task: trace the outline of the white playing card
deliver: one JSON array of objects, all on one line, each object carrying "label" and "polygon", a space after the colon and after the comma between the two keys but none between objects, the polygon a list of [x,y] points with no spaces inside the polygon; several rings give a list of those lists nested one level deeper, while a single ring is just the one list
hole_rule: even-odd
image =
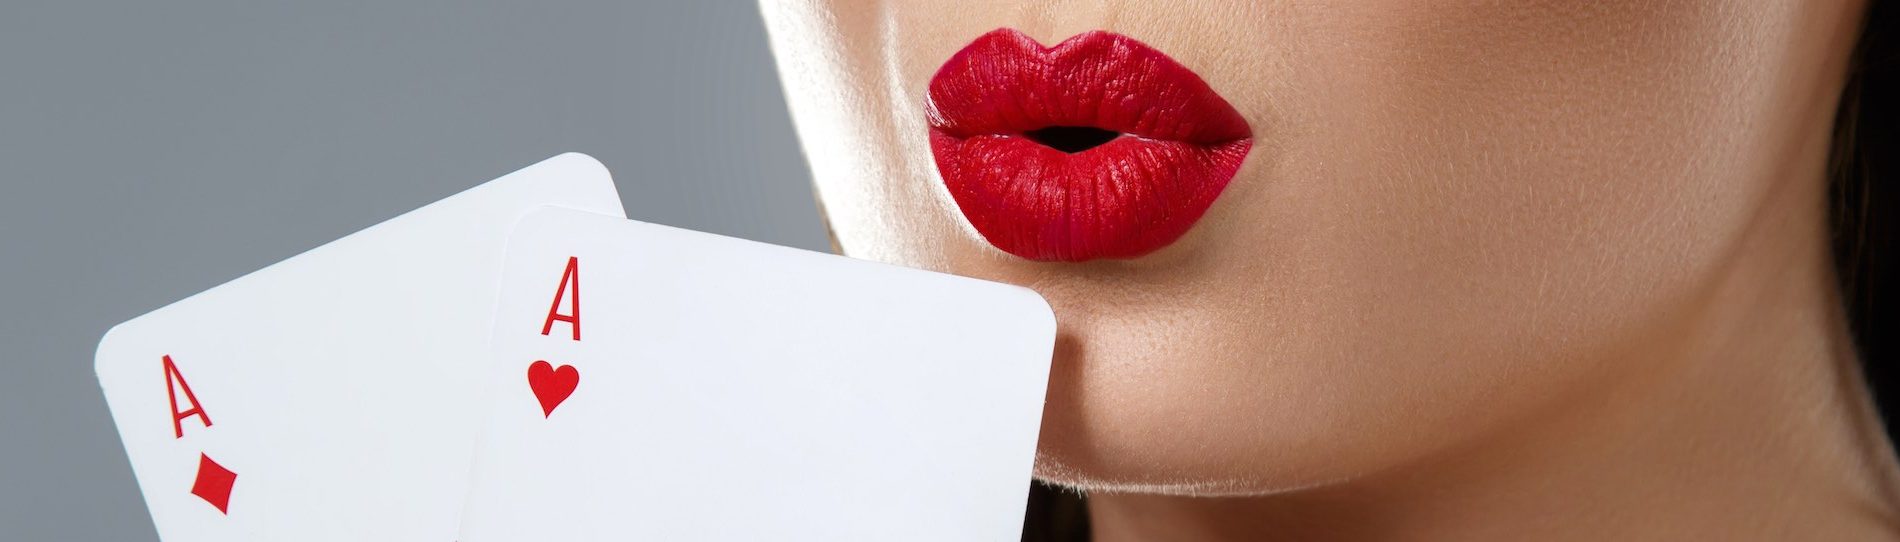
[{"label": "white playing card", "polygon": [[1029,289],[551,208],[530,214],[511,236],[495,323],[490,424],[479,448],[461,539],[465,542],[553,540],[1015,540],[1019,536],[1056,328],[1049,306]]},{"label": "white playing card", "polygon": [[281,262],[121,324],[105,334],[95,357],[96,372],[160,536],[172,541],[450,541],[455,535],[471,456],[485,413],[488,336],[507,232],[526,211],[551,205],[624,216],[606,168],[588,156],[560,155]]}]

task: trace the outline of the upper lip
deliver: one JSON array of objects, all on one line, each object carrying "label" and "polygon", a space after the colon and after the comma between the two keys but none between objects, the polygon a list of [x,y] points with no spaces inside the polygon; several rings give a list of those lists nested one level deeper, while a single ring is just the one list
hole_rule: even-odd
[{"label": "upper lip", "polygon": [[1080,261],[1101,258],[1136,258],[1173,243],[1197,222],[1235,174],[1253,144],[1248,122],[1192,71],[1158,51],[1129,37],[1102,31],[1089,31],[1047,48],[1015,30],[1005,28],[986,33],[952,56],[930,81],[926,114],[932,151],[945,184],[965,218],[991,245],[1019,257],[1048,261]]},{"label": "upper lip", "polygon": [[[957,138],[989,134],[1016,134],[1053,126],[1080,126],[1093,127],[1145,138],[1201,144],[1215,144],[1250,138],[1252,130],[1227,102],[1209,88],[1192,71],[1146,45],[1125,36],[1098,30],[1079,34],[1048,48],[1018,30],[1003,28],[985,34],[952,56],[931,83],[928,120],[933,129]],[[1055,96],[1023,90],[1050,87],[1054,83]]]}]

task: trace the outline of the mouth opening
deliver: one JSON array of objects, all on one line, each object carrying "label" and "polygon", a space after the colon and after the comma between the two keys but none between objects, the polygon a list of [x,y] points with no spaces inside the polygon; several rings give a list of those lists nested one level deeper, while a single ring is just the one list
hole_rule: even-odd
[{"label": "mouth opening", "polygon": [[1037,143],[1071,154],[1082,152],[1105,144],[1121,136],[1120,132],[1085,126],[1051,126],[1024,132],[1024,136]]}]

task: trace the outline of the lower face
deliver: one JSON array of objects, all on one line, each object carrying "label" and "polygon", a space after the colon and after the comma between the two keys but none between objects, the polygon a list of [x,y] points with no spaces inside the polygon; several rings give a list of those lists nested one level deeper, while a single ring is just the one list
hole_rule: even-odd
[{"label": "lower face", "polygon": [[[1852,3],[1711,0],[1684,2],[1454,1],[1232,2],[1202,0],[1176,3],[824,2],[767,3],[765,15],[794,117],[836,245],[848,255],[1028,286],[1049,299],[1061,327],[1036,471],[1044,479],[1093,488],[1216,494],[1271,492],[1349,479],[1493,437],[1518,422],[1645,370],[1634,354],[1667,339],[1652,332],[1680,319],[1786,172],[1778,164],[1809,149],[1795,139],[1832,108],[1839,67],[1822,61],[1852,29]],[[995,191],[1124,158],[1037,148],[1019,139],[991,154],[944,152],[982,133],[953,130],[937,109],[973,90],[933,94],[933,81],[968,45],[999,28],[1046,47],[1098,29],[1150,46],[1201,80],[1244,124],[1194,144],[1245,143],[1213,172],[1154,174],[1163,196],[1179,203],[1209,190],[1193,218],[1114,218],[1111,224],[1037,223],[1033,212],[997,208]],[[1027,207],[1079,214],[1096,208],[1064,198]],[[1149,134],[1118,124],[1115,142]],[[1008,126],[1003,131],[1025,138],[1032,126]],[[1106,233],[1052,234],[1066,227]]]}]

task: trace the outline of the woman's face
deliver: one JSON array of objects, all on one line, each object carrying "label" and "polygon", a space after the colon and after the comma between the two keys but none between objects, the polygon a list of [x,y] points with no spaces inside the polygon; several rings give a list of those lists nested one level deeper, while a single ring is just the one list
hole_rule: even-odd
[{"label": "woman's face", "polygon": [[[1321,484],[1402,466],[1460,446],[1474,446],[1653,369],[1650,355],[1668,346],[1756,217],[1789,206],[1820,206],[1818,176],[1857,8],[1854,2],[1719,0],[1672,2],[1481,1],[993,2],[768,2],[764,9],[792,110],[836,244],[848,255],[1029,286],[1048,298],[1060,325],[1036,473],[1046,479],[1089,487],[1209,494],[1268,492]],[[1047,46],[1099,29],[1144,43],[1190,71],[1244,120],[1244,146],[1198,220],[1186,220],[1178,237],[1167,232],[1085,248],[1020,216],[958,191],[1008,189],[1053,173],[1021,165],[1030,148],[945,157],[943,102],[970,98],[951,84],[933,98],[933,76],[975,39],[1005,27]],[[1165,201],[1191,200],[1210,174],[1165,168],[1144,178]],[[1022,204],[1060,215],[1063,202]],[[1135,217],[1135,230],[1163,220]]]}]

